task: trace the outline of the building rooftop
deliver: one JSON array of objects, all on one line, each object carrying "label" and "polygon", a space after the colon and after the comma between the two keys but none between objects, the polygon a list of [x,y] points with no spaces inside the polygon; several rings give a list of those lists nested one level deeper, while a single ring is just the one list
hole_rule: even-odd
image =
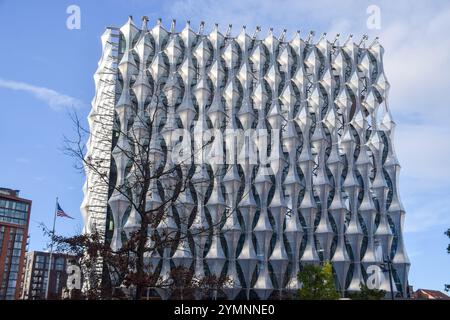
[{"label": "building rooftop", "polygon": [[416,299],[421,299],[440,300],[450,300],[450,297],[444,293],[440,291],[436,290],[424,289],[417,289],[413,294],[413,298]]},{"label": "building rooftop", "polygon": [[12,196],[17,197],[19,197],[19,194],[20,190],[16,190],[8,188],[0,187],[0,194]]}]

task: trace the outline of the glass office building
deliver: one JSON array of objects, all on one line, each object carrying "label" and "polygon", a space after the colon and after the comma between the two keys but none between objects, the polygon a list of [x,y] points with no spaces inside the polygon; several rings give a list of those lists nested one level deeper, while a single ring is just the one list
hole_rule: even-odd
[{"label": "glass office building", "polygon": [[19,299],[21,292],[23,270],[26,247],[31,206],[31,200],[27,200],[19,197],[19,191],[5,188],[0,188],[0,300],[10,300]]},{"label": "glass office building", "polygon": [[[31,251],[26,254],[26,264],[24,273],[24,277],[22,295],[22,299],[29,300],[41,300],[45,299],[48,277],[48,265],[50,256],[49,252]],[[50,270],[50,281],[48,289],[48,299],[53,300],[57,300],[61,299],[63,289],[66,285],[67,279],[66,269],[71,257],[65,254],[53,252]]]}]

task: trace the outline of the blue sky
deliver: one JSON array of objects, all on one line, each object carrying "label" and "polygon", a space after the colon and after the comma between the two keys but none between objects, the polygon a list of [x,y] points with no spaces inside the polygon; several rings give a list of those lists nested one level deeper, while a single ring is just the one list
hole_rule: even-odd
[{"label": "blue sky", "polygon": [[[0,35],[2,42],[0,53],[0,185],[20,190],[23,197],[33,200],[30,230],[30,249],[42,250],[46,243],[38,227],[39,221],[51,226],[56,196],[59,196],[61,205],[76,220],[58,219],[57,231],[67,235],[79,232],[83,227],[79,207],[82,200],[82,185],[85,177],[73,168],[73,160],[62,153],[63,135],[73,136],[72,125],[68,115],[69,107],[75,106],[81,118],[86,119],[94,92],[93,74],[100,56],[100,37],[106,26],[121,26],[130,14],[138,21],[142,15],[147,15],[152,25],[160,16],[167,27],[173,18],[177,20],[179,30],[188,19],[194,26],[204,19],[207,30],[217,21],[224,30],[229,23],[233,23],[235,34],[244,23],[251,30],[260,24],[264,34],[272,25],[276,33],[288,28],[288,36],[300,29],[303,35],[314,29],[318,34],[325,31],[332,37],[339,32],[345,37],[352,32],[357,40],[365,32],[372,38],[378,34],[385,49],[385,70],[391,85],[390,104],[397,126],[395,142],[398,156],[402,166],[400,181],[401,196],[406,209],[405,236],[408,253],[411,260],[410,283],[416,288],[443,289],[443,285],[450,282],[450,258],[445,249],[449,240],[442,234],[450,225],[450,141],[450,77],[450,38],[446,33],[450,28],[450,4],[439,1],[367,1],[347,0],[331,8],[335,1],[245,1],[241,0],[213,1],[151,1],[147,0],[119,1],[24,1],[0,0]],[[81,30],[66,29],[67,7],[73,4],[81,8]],[[380,30],[368,30],[366,22],[369,16],[366,11],[369,5],[377,5],[380,9]]]}]

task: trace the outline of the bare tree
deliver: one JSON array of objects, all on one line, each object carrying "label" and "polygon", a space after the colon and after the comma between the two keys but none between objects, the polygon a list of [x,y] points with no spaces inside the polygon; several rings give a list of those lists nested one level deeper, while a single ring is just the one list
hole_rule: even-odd
[{"label": "bare tree", "polygon": [[[155,276],[155,266],[149,257],[174,248],[181,241],[192,242],[192,236],[211,236],[220,229],[219,225],[233,213],[229,208],[219,222],[208,221],[208,228],[187,229],[197,212],[198,204],[186,209],[186,203],[181,200],[181,195],[186,192],[190,193],[196,183],[205,189],[213,182],[212,170],[205,164],[194,165],[194,152],[202,152],[210,145],[214,138],[203,141],[200,149],[195,150],[190,145],[178,152],[178,163],[173,163],[167,150],[172,148],[166,140],[181,142],[183,137],[170,134],[162,138],[158,128],[168,126],[170,119],[167,108],[164,103],[160,103],[160,90],[155,90],[156,101],[146,110],[131,109],[126,112],[133,112],[132,122],[125,124],[120,122],[127,118],[120,116],[123,111],[115,110],[113,136],[93,136],[92,132],[83,127],[76,113],[71,114],[76,134],[75,140],[65,137],[64,153],[76,159],[76,169],[89,171],[110,187],[110,197],[118,196],[126,201],[137,218],[138,224],[134,230],[127,232],[127,238],[120,248],[112,249],[104,235],[94,232],[69,238],[52,236],[63,249],[79,255],[83,252],[84,269],[89,275],[90,288],[87,294],[92,297],[113,297],[113,288],[121,286],[134,288],[134,299],[140,299],[148,287],[170,288],[171,291],[179,292],[179,280],[170,282],[170,287],[165,277]],[[105,139],[113,146],[111,152],[118,154],[125,160],[127,176],[121,181],[105,173],[105,168],[86,153],[85,142],[87,136],[98,141]],[[206,279],[194,279],[190,278],[189,286],[186,282],[183,287],[197,289],[207,287],[218,289],[228,281],[222,277],[210,277]],[[100,258],[103,264],[102,278],[105,273],[109,274],[111,283],[108,288],[104,279],[98,279],[98,275],[94,276],[95,262]],[[194,176],[200,165],[208,172],[208,179],[199,179]],[[180,273],[186,275],[190,272],[181,268],[177,268],[170,274],[169,279]],[[176,214],[177,210],[192,211],[187,215]],[[106,127],[111,119],[104,118]],[[215,174],[224,174],[225,165],[223,169]],[[206,200],[197,198],[197,203]]]}]

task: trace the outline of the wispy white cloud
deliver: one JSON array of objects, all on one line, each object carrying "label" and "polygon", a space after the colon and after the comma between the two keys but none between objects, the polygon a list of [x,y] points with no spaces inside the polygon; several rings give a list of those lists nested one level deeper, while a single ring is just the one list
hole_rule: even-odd
[{"label": "wispy white cloud", "polygon": [[57,110],[62,110],[68,108],[73,108],[77,109],[83,107],[85,104],[80,100],[76,98],[61,93],[49,88],[32,85],[24,82],[13,81],[0,78],[0,87],[12,90],[21,91],[26,92],[33,95],[38,99],[43,101],[49,105],[52,109]]}]

